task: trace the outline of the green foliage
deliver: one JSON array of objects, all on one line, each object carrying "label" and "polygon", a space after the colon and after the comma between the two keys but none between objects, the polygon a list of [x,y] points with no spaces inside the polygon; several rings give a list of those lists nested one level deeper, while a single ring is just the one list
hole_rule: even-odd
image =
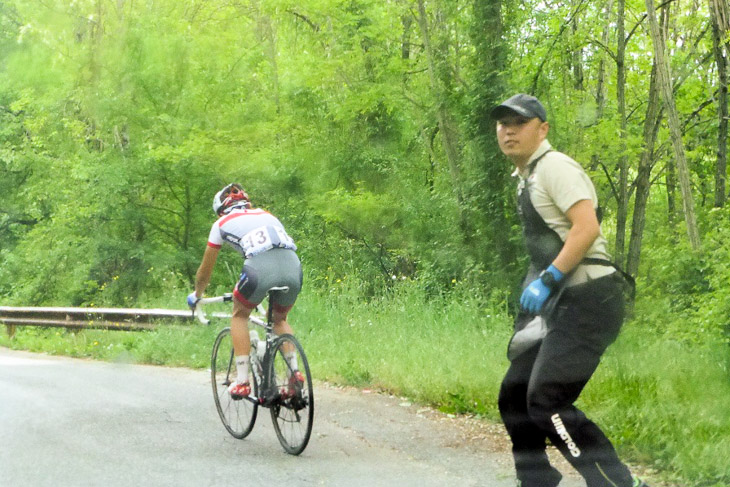
[{"label": "green foliage", "polygon": [[[479,277],[479,285],[516,282],[524,267],[515,214],[509,164],[498,154],[489,112],[509,91],[536,91],[549,109],[554,144],[590,167],[602,199],[610,214],[613,165],[624,143],[633,156],[640,152],[641,116],[631,117],[627,140],[618,141],[609,46],[596,45],[604,27],[604,4],[560,5],[556,13],[540,4],[503,4],[513,15],[502,17],[498,4],[474,2],[470,7],[438,1],[426,5],[424,20],[408,2],[317,1],[302,6],[280,1],[245,7],[171,2],[106,4],[97,1],[33,3],[20,0],[3,3],[4,45],[1,56],[2,186],[3,262],[25,283],[20,290],[3,283],[0,292],[23,302],[42,294],[33,266],[55,273],[64,285],[42,289],[47,302],[135,301],[139,293],[164,292],[160,284],[148,280],[147,268],[166,268],[191,281],[210,221],[209,198],[219,186],[234,179],[243,182],[256,202],[281,216],[294,233],[318,282],[334,267],[342,275],[357,267],[378,290],[392,275],[421,276],[443,290],[453,278]],[[639,28],[632,33],[628,83],[636,93],[647,90],[648,56],[642,56],[648,41]],[[711,175],[711,134],[699,120],[690,126],[695,173],[700,181]],[[53,250],[43,253],[33,240],[52,233],[73,244],[86,259],[63,271]],[[707,80],[698,76],[705,64],[698,60],[696,74],[682,69],[681,108],[688,113],[700,102]],[[447,161],[441,115],[451,120],[457,161]],[[698,38],[697,49],[709,46],[694,20],[680,12],[677,22]],[[595,102],[599,67],[606,73],[602,107]],[[581,53],[583,78],[578,79],[575,52]],[[430,52],[424,46],[426,32],[430,37]],[[116,275],[115,292],[106,291]],[[631,111],[641,113],[640,98]]]},{"label": "green foliage", "polygon": [[[708,228],[705,234],[705,243],[701,252],[693,252],[686,241],[675,233],[660,230],[652,234],[644,258],[644,277],[638,281],[639,292],[647,297],[636,307],[636,320],[675,340],[699,344],[730,344],[730,322],[727,317],[730,310],[730,287],[728,263],[730,258],[727,243],[730,233],[728,222],[728,209],[714,209],[705,216]],[[679,227],[678,232],[684,231]]]}]

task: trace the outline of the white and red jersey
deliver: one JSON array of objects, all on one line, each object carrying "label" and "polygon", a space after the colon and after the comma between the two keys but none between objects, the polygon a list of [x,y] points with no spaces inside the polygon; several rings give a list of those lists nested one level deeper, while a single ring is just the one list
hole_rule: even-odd
[{"label": "white and red jersey", "polygon": [[296,246],[284,229],[283,224],[274,216],[261,208],[249,209],[234,209],[229,213],[219,218],[212,226],[208,240],[208,246],[219,248],[226,242],[246,258],[252,257],[272,248],[284,248],[296,250]]}]

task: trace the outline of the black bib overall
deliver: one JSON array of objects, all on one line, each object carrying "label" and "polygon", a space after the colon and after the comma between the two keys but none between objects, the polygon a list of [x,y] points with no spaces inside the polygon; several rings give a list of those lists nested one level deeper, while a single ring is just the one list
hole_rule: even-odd
[{"label": "black bib overall", "polygon": [[[585,479],[588,487],[631,487],[632,481],[628,468],[620,462],[613,447],[601,430],[573,405],[598,365],[603,352],[615,339],[623,321],[623,292],[614,274],[556,291],[547,304],[552,309],[542,314],[547,326],[544,339],[512,359],[501,387],[499,401],[500,413],[512,441],[517,477],[524,487],[557,487],[562,475],[551,466],[545,453],[546,439],[550,440]],[[557,233],[549,228],[530,201],[529,181],[525,180],[518,201],[526,247],[531,263],[523,288],[536,278],[540,272],[551,264],[562,248],[564,243]],[[535,318],[523,311],[515,319],[515,330],[519,330]],[[531,163],[530,174],[534,169],[544,155]]]},{"label": "black bib overall", "polygon": [[[547,225],[534,207],[530,199],[529,182],[525,179],[523,188],[518,195],[518,213],[522,223],[524,239],[531,264],[531,272],[538,273],[548,267],[558,255],[564,243],[558,234]],[[531,162],[529,169],[529,175],[533,172],[537,164],[548,152]]]}]

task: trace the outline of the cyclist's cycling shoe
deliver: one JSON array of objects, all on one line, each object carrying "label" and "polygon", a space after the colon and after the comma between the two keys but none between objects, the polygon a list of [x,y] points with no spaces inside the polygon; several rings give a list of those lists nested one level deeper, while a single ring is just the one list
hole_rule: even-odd
[{"label": "cyclist's cycling shoe", "polygon": [[289,399],[301,394],[304,382],[304,377],[302,373],[298,370],[293,371],[289,379],[288,387],[283,387],[281,391],[282,399]]},{"label": "cyclist's cycling shoe", "polygon": [[633,480],[633,486],[631,487],[650,487],[645,482],[640,479],[636,477],[634,477]]},{"label": "cyclist's cycling shoe", "polygon": [[289,379],[289,391],[291,395],[295,395],[301,392],[305,381],[303,374],[298,370],[294,371]]},{"label": "cyclist's cycling shoe", "polygon": [[233,400],[240,400],[244,398],[249,396],[251,392],[251,387],[249,382],[243,383],[234,382],[227,388]]}]

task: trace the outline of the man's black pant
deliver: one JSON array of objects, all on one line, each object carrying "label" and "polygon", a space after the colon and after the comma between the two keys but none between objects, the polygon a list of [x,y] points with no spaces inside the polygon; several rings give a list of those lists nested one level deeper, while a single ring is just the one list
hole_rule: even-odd
[{"label": "man's black pant", "polygon": [[547,333],[542,342],[513,359],[501,386],[499,404],[501,416],[512,441],[517,477],[524,487],[556,487],[560,481],[561,474],[550,465],[545,451],[547,438],[551,441],[585,479],[588,487],[631,487],[632,481],[629,470],[619,459],[613,447],[601,430],[580,411],[573,404],[596,369],[605,350],[617,337],[624,318],[624,299],[618,279],[612,275],[566,289],[547,323]]}]

